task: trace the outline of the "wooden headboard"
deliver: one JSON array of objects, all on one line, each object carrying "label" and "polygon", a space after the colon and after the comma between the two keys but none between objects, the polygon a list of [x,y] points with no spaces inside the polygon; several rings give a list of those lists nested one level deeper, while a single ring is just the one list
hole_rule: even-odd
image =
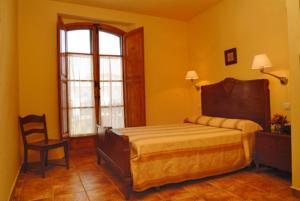
[{"label": "wooden headboard", "polygon": [[231,118],[248,119],[256,122],[262,126],[266,130],[270,130],[270,102],[269,81],[265,79],[251,80],[243,81],[232,78],[228,78],[218,83],[201,87],[202,115],[221,117]]}]

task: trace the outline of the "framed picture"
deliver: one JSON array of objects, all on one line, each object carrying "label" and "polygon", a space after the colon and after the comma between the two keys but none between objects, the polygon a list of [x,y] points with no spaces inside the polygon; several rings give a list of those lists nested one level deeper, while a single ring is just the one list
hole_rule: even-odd
[{"label": "framed picture", "polygon": [[233,49],[229,49],[224,51],[225,59],[225,64],[228,65],[236,64],[237,62],[237,55],[236,48],[231,48]]}]

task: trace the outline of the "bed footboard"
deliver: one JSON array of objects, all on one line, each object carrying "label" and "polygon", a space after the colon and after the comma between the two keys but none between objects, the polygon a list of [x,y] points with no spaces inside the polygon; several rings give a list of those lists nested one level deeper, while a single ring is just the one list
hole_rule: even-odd
[{"label": "bed footboard", "polygon": [[121,191],[125,196],[128,200],[132,191],[132,179],[130,165],[130,153],[129,140],[127,136],[125,136],[110,128],[104,128],[97,125],[97,160],[98,164],[101,164],[101,159],[108,163],[120,179],[123,185]]}]

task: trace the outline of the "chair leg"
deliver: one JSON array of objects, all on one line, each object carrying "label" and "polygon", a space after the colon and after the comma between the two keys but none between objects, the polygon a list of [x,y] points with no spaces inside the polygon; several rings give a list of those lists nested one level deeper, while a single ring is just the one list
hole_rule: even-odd
[{"label": "chair leg", "polygon": [[24,148],[24,157],[23,168],[23,172],[26,173],[28,166],[28,149],[26,148]]},{"label": "chair leg", "polygon": [[47,168],[48,164],[48,150],[46,150],[45,153],[45,165]]},{"label": "chair leg", "polygon": [[41,152],[40,150],[40,155],[41,169],[41,173],[43,178],[45,178],[45,168],[46,170],[45,166],[46,152],[47,151],[42,150]]},{"label": "chair leg", "polygon": [[64,154],[65,160],[66,168],[69,169],[69,150],[68,143],[65,143],[64,148]]}]

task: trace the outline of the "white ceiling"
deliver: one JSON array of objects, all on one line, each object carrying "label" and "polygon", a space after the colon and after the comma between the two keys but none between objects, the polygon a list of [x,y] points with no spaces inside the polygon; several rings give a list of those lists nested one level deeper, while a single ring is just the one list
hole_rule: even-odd
[{"label": "white ceiling", "polygon": [[58,1],[72,3],[105,8],[125,11],[132,12],[149,15],[163,17],[180,20],[188,20],[215,4],[222,0],[55,0]]}]

